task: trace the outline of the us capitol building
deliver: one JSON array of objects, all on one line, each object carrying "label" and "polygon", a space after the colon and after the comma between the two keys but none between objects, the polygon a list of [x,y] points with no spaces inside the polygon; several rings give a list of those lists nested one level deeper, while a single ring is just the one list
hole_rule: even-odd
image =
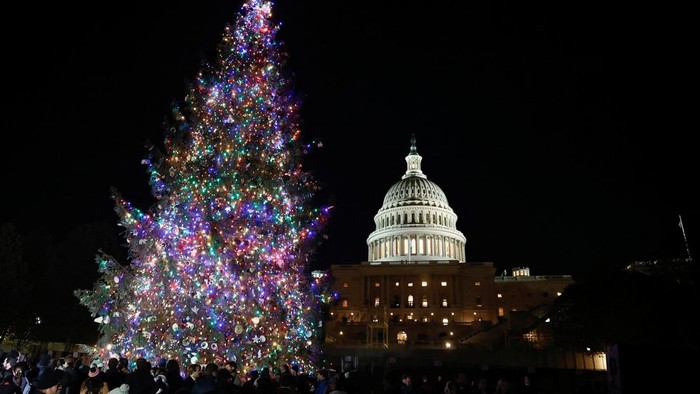
[{"label": "us capitol building", "polygon": [[376,228],[367,238],[368,253],[366,262],[330,266],[331,291],[337,294],[337,300],[327,312],[323,326],[326,347],[332,350],[354,348],[397,350],[404,348],[447,349],[469,346],[490,349],[506,346],[507,337],[514,332],[535,348],[543,339],[535,327],[538,320],[546,315],[548,306],[574,281],[570,275],[532,276],[526,266],[498,272],[493,263],[466,261],[466,237],[457,227],[458,218],[440,187],[428,179],[421,169],[422,158],[417,151],[415,138],[411,138],[410,153],[405,157],[407,168],[401,179],[389,188],[382,205],[374,217]]}]

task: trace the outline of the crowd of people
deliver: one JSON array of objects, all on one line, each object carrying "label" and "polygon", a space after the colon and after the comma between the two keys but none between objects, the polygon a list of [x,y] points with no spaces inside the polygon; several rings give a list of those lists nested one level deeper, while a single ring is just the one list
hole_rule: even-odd
[{"label": "crowd of people", "polygon": [[449,376],[424,374],[417,377],[407,371],[400,375],[400,380],[385,376],[378,386],[368,377],[351,368],[345,368],[342,373],[331,368],[321,368],[309,373],[300,370],[299,366],[286,363],[278,366],[266,366],[241,373],[236,362],[231,360],[222,363],[192,364],[182,366],[177,359],[160,359],[154,362],[141,358],[132,361],[125,358],[110,358],[104,362],[96,358],[87,363],[69,354],[55,359],[44,353],[36,362],[14,350],[8,353],[0,352],[0,360],[3,360],[2,379],[0,386],[0,394],[369,394],[374,393],[397,394],[496,394],[515,393],[526,394],[535,392],[527,375],[521,382],[512,382],[504,376],[492,383],[484,379],[467,379],[464,373]]}]

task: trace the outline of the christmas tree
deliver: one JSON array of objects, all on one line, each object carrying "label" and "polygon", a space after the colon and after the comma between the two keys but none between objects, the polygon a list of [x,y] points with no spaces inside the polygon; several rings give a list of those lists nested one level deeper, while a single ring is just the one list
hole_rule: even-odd
[{"label": "christmas tree", "polygon": [[305,272],[315,241],[328,215],[328,207],[312,207],[318,187],[313,177],[302,169],[301,159],[315,144],[301,142],[299,124],[300,101],[283,69],[285,56],[275,38],[279,28],[271,19],[271,1],[247,0],[233,24],[226,27],[217,50],[216,62],[203,66],[183,104],[174,106],[172,121],[166,126],[164,150],[152,147],[144,162],[150,175],[150,186],[155,202],[147,212],[136,208],[115,190],[113,196],[128,247],[130,264],[123,264],[100,252],[96,258],[101,276],[92,290],[78,290],[74,293],[101,326],[96,353],[103,357],[119,355],[129,358],[177,358],[183,363],[208,363],[234,359],[245,369],[286,362],[307,365],[318,361],[318,320],[314,317],[320,300]]}]

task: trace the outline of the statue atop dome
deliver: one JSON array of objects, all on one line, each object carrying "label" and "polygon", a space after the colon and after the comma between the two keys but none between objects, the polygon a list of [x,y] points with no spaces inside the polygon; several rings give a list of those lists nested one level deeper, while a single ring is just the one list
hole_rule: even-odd
[{"label": "statue atop dome", "polygon": [[411,135],[410,144],[411,142],[410,154],[417,154],[415,133]]}]

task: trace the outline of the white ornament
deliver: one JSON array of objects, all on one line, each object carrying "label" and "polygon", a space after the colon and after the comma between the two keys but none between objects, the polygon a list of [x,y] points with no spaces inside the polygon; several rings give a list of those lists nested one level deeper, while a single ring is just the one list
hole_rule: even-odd
[{"label": "white ornament", "polygon": [[109,316],[100,316],[94,319],[95,322],[104,324],[108,324],[110,320]]}]

